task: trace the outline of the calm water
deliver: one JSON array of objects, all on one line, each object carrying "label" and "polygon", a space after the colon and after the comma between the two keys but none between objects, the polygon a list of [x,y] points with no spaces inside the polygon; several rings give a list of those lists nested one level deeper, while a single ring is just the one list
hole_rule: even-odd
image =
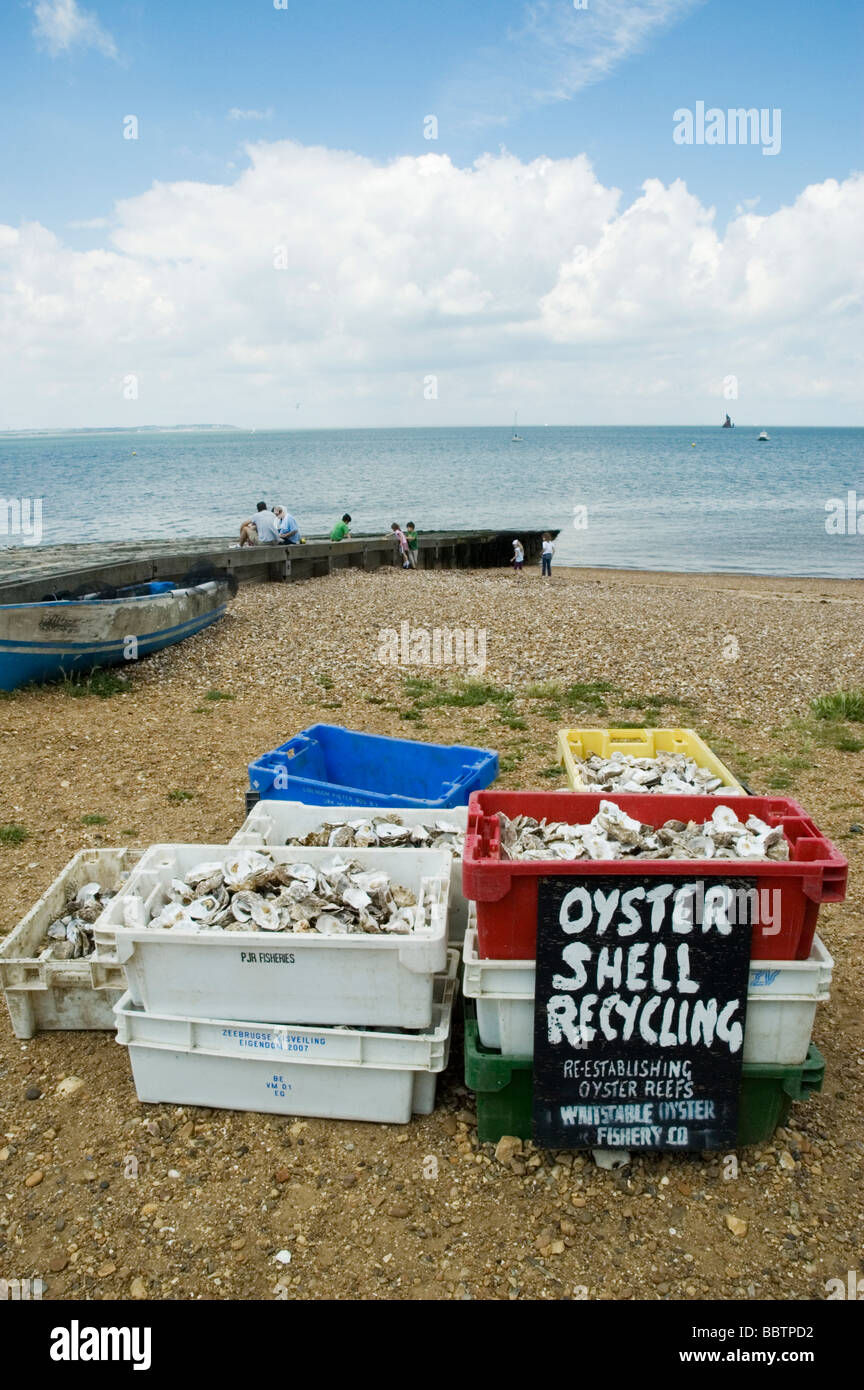
[{"label": "calm water", "polygon": [[[414,520],[419,530],[456,528],[559,529],[556,562],[571,565],[864,578],[864,535],[828,535],[825,502],[856,488],[864,499],[864,429],[786,429],[769,427],[770,443],[756,443],[756,428],[519,428],[525,442],[511,443],[509,429],[485,428],[164,433],[0,437],[0,498],[43,498],[43,543],[235,533],[240,521],[252,515],[258,499],[283,503],[296,515],[305,534],[325,533],[346,509],[357,533],[384,533],[392,520]],[[576,505],[587,507],[587,529],[573,527]],[[0,509],[0,545],[19,544],[22,538],[3,534],[5,512]]]}]

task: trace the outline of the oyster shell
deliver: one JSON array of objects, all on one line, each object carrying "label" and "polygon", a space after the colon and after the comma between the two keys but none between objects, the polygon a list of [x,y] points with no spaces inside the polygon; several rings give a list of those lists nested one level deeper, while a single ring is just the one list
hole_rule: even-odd
[{"label": "oyster shell", "polygon": [[722,804],[715,808],[710,819],[703,824],[670,819],[659,827],[641,823],[613,802],[603,800],[591,822],[585,825],[573,825],[518,816],[511,820],[503,813],[498,813],[502,859],[524,860],[645,858],[672,859],[789,860],[789,846],[781,826],[772,827],[757,817],[751,815],[744,824],[733,809]]}]

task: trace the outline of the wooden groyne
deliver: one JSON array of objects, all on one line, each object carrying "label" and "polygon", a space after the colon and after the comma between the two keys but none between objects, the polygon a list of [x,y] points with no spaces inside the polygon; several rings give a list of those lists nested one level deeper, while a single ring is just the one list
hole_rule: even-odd
[{"label": "wooden groyne", "polygon": [[[54,593],[67,594],[104,586],[120,587],[152,580],[178,580],[195,571],[212,570],[233,575],[238,582],[289,582],[325,576],[342,569],[373,570],[402,563],[392,536],[360,537],[336,543],[316,538],[295,546],[271,544],[240,549],[223,538],[173,541],[148,540],[41,547],[18,547],[0,551],[0,604],[39,602]],[[542,547],[542,531],[480,531],[428,532],[419,536],[418,569],[496,568],[510,564],[513,535],[519,534],[528,561],[538,558]]]}]

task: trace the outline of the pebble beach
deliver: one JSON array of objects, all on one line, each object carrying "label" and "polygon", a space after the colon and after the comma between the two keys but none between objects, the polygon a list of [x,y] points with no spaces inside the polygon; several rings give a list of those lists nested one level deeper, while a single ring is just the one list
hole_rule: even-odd
[{"label": "pebble beach", "polygon": [[[818,931],[836,962],[830,1002],[819,1006],[814,1037],[828,1064],[823,1092],[800,1104],[768,1145],[736,1154],[637,1154],[618,1172],[600,1171],[587,1155],[478,1144],[472,1097],[462,1082],[459,1028],[433,1114],[400,1127],[139,1104],[124,1049],[104,1033],[46,1033],[22,1043],[0,1014],[0,1251],[17,1277],[44,1279],[46,1299],[824,1299],[826,1281],[858,1268],[864,1233],[864,972],[859,945],[864,919],[864,724],[816,717],[811,701],[864,684],[864,581],[558,569],[547,582],[530,566],[521,577],[507,571],[346,571],[303,583],[244,586],[220,623],[186,642],[118,672],[121,688],[107,695],[64,687],[22,690],[0,698],[3,790],[0,818],[1,935],[10,930],[76,851],[85,846],[191,842],[224,845],[243,823],[248,762],[319,720],[394,736],[494,748],[501,757],[501,788],[564,788],[554,746],[561,727],[652,725],[693,727],[753,791],[794,796],[850,860],[848,901],[821,908]],[[407,623],[406,655],[417,632],[471,633],[472,668],[380,658]]]}]

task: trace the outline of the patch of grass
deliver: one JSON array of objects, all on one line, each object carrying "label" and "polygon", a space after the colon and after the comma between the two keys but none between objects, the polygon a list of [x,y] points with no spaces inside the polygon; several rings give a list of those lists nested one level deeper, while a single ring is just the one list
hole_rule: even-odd
[{"label": "patch of grass", "polygon": [[327,702],[322,703],[320,707],[323,709],[337,709],[342,708],[343,703],[340,699],[335,701]]},{"label": "patch of grass", "polygon": [[852,690],[848,691],[837,691],[831,694],[818,697],[810,702],[811,708],[818,719],[827,720],[845,720],[858,723],[864,722],[864,690]]},{"label": "patch of grass", "polygon": [[168,800],[174,803],[181,803],[194,799],[194,793],[181,789],[174,789],[168,793]]},{"label": "patch of grass", "polygon": [[77,673],[65,676],[61,687],[69,695],[76,697],[96,696],[102,699],[106,699],[118,694],[127,693],[131,688],[131,683],[128,679],[115,675],[111,670],[97,669],[89,673]]},{"label": "patch of grass", "polygon": [[531,682],[526,685],[523,692],[525,698],[532,699],[541,699],[559,701],[563,698],[563,688],[559,682],[548,680],[541,682]]},{"label": "patch of grass", "polygon": [[517,752],[513,752],[499,758],[499,773],[505,774],[516,769],[522,762],[524,758],[524,754]]},{"label": "patch of grass", "polygon": [[423,711],[415,708],[411,708],[400,713],[400,719],[418,722],[422,722],[423,716]]},{"label": "patch of grass", "polygon": [[774,760],[774,764],[779,770],[788,772],[811,769],[813,765],[812,761],[807,757],[800,754],[796,755],[780,755]]},{"label": "patch of grass", "polygon": [[768,776],[767,783],[770,789],[783,791],[788,790],[793,786],[793,779],[786,772],[778,771]]},{"label": "patch of grass", "polygon": [[21,844],[29,838],[29,831],[22,825],[15,823],[8,823],[0,825],[0,844],[15,845]]},{"label": "patch of grass", "polygon": [[539,715],[553,722],[559,723],[563,722],[564,717],[560,708],[552,706],[536,711]]},{"label": "patch of grass", "polygon": [[190,713],[196,714],[207,713],[211,712],[210,708],[200,706],[193,709]]},{"label": "patch of grass", "polygon": [[546,778],[550,779],[555,778],[561,778],[565,776],[565,769],[559,765],[542,768],[537,774],[538,777]]},{"label": "patch of grass", "polygon": [[99,814],[84,814],[81,819],[83,825],[104,825],[108,823],[109,817]]},{"label": "patch of grass", "polygon": [[565,690],[563,696],[563,703],[569,708],[584,710],[590,710],[597,715],[609,713],[604,696],[611,693],[621,694],[620,690],[608,682],[602,681],[570,684]]},{"label": "patch of grass", "polygon": [[136,829],[125,828],[119,832],[122,837],[127,838],[134,839],[138,833]]},{"label": "patch of grass", "polygon": [[465,680],[454,686],[441,686],[430,680],[406,676],[404,683],[406,692],[417,709],[439,707],[466,708],[479,707],[490,703],[505,707],[511,705],[515,697],[514,693],[482,680]]},{"label": "patch of grass", "polygon": [[864,750],[864,740],[846,728],[840,727],[830,727],[824,731],[824,742],[838,751],[849,752],[859,752]]},{"label": "patch of grass", "polygon": [[365,696],[365,702],[374,705],[382,705],[386,703],[385,697],[371,696]]},{"label": "patch of grass", "polygon": [[527,728],[527,723],[525,719],[516,715],[510,715],[506,713],[502,713],[499,717],[499,722],[512,729],[516,729],[523,730]]},{"label": "patch of grass", "polygon": [[236,699],[235,695],[231,693],[221,691],[217,689],[211,689],[206,694],[204,698],[208,701],[212,702],[227,701],[232,701]]},{"label": "patch of grass", "polygon": [[329,689],[333,687],[334,683],[333,679],[329,675],[322,673],[316,677],[317,682],[325,689]]}]

